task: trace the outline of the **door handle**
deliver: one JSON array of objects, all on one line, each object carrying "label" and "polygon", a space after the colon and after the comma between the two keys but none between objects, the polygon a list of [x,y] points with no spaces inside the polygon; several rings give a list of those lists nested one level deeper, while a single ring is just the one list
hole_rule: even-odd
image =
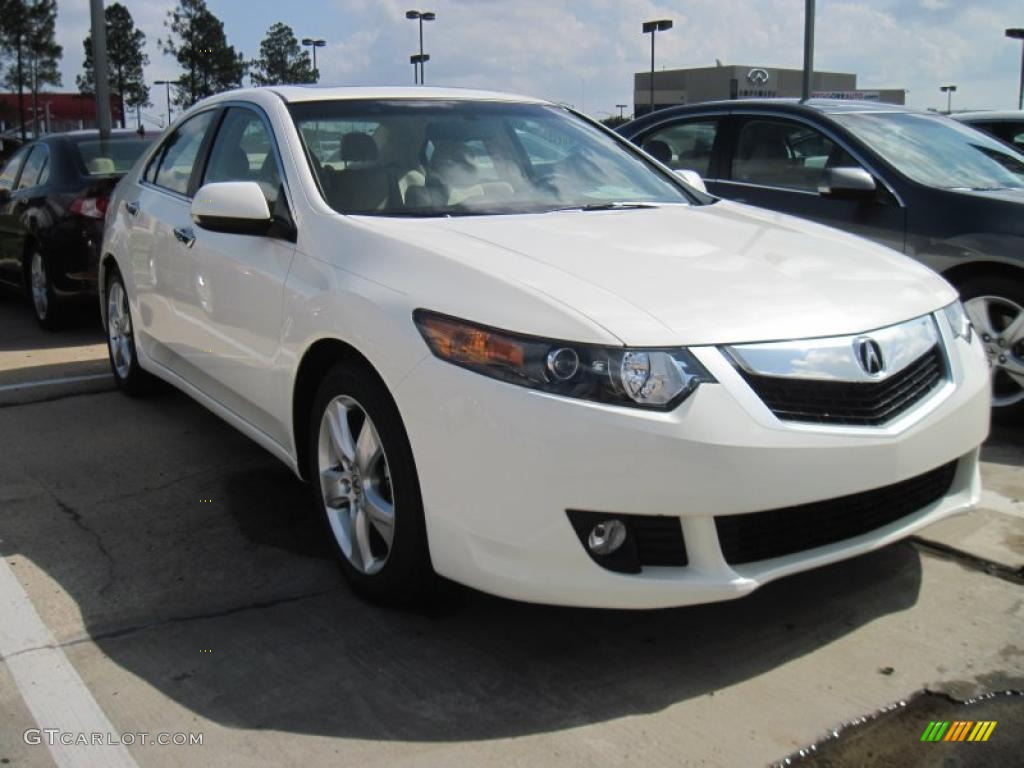
[{"label": "door handle", "polygon": [[124,206],[126,211],[132,216],[134,217],[138,215],[140,210],[138,203],[132,202],[125,202]]},{"label": "door handle", "polygon": [[175,238],[181,243],[187,247],[191,247],[195,241],[195,232],[190,228],[175,228],[173,231]]}]

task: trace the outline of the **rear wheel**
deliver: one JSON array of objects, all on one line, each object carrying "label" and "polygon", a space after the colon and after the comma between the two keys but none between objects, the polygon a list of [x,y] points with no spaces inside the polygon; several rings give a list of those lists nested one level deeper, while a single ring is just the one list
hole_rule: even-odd
[{"label": "rear wheel", "polygon": [[135,396],[146,394],[152,390],[155,379],[139,366],[127,293],[122,277],[116,267],[112,266],[107,273],[105,294],[107,343],[112,372],[118,387],[128,395]]},{"label": "rear wheel", "polygon": [[1024,280],[983,277],[968,281],[960,287],[961,296],[968,315],[983,344],[992,368],[993,404],[996,409],[1007,412],[1024,412]]},{"label": "rear wheel", "polygon": [[425,597],[435,581],[426,541],[422,502],[411,448],[398,412],[377,377],[365,367],[345,364],[334,367],[321,384],[313,405],[309,430],[308,469],[320,518],[333,545],[341,569],[355,590],[380,602],[406,604]]},{"label": "rear wheel", "polygon": [[54,291],[47,267],[46,259],[40,249],[36,246],[31,252],[29,259],[28,281],[33,310],[38,323],[43,328],[51,331],[59,328],[62,312],[62,308]]}]

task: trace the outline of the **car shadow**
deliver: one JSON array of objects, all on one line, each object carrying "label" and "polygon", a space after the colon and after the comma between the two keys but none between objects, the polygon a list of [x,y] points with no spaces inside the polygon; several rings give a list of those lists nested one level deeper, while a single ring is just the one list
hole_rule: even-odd
[{"label": "car shadow", "polygon": [[[907,543],[771,584],[743,599],[712,605],[642,612],[571,609],[515,603],[454,586],[444,600],[425,610],[391,610],[368,604],[351,594],[329,556],[330,551],[306,509],[307,488],[272,458],[183,396],[168,392],[150,401],[131,401],[110,393],[0,411],[0,430],[37,425],[15,471],[2,464],[2,554],[26,557],[67,593],[81,614],[82,626],[57,632],[64,643],[94,642],[105,657],[191,712],[226,726],[377,740],[454,741],[502,738],[547,732],[659,710],[749,680],[821,648],[887,614],[907,610],[918,601],[922,566],[917,552]],[[50,432],[65,434],[64,451],[82,451],[74,474],[53,467]],[[130,434],[106,435],[112,415]],[[58,425],[76,413],[72,434]]]}]

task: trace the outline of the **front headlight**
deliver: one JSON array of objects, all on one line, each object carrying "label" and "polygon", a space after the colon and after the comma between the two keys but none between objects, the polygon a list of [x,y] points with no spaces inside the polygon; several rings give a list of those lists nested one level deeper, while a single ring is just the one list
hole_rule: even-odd
[{"label": "front headlight", "polygon": [[972,336],[972,331],[973,327],[961,301],[957,300],[943,309],[943,311],[953,331],[955,337],[961,338],[970,343]]},{"label": "front headlight", "polygon": [[433,354],[440,359],[502,381],[563,396],[611,404],[666,411],[675,407],[702,383],[714,383],[714,379],[686,348],[640,348],[606,347],[545,339],[502,331],[420,309],[414,312],[415,323]]}]

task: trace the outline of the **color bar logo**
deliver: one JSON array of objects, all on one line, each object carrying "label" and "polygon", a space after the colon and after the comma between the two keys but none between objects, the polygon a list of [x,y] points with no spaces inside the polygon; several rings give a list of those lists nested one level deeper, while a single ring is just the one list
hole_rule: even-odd
[{"label": "color bar logo", "polygon": [[998,721],[933,721],[928,724],[919,741],[926,742],[950,741],[961,742],[965,741],[976,742],[988,741]]}]

